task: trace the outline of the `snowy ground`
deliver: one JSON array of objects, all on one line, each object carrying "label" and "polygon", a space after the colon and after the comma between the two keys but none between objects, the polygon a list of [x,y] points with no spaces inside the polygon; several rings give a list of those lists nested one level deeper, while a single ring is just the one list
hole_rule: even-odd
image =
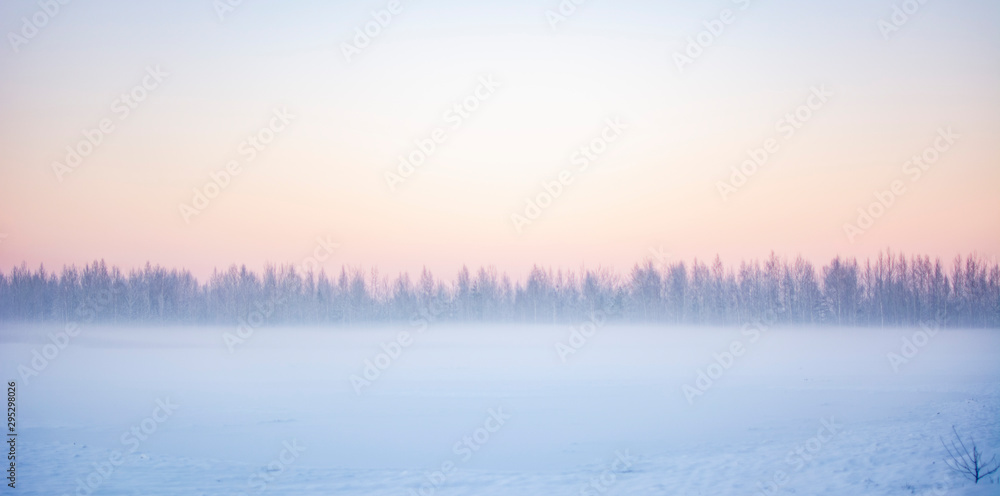
[{"label": "snowy ground", "polygon": [[[325,494],[350,495],[627,495],[830,494],[835,495],[1000,494],[1000,484],[964,482],[946,469],[940,437],[949,438],[952,425],[991,455],[1000,451],[1000,331],[941,331],[913,350],[903,350],[903,337],[912,338],[918,329],[771,329],[755,334],[741,329],[690,329],[606,325],[590,337],[570,343],[573,326],[431,325],[424,333],[408,325],[358,330],[261,328],[230,352],[223,336],[233,328],[106,328],[84,325],[63,349],[44,347],[62,326],[0,326],[0,367],[5,381],[17,381],[17,490],[4,487],[0,494],[189,495]],[[365,359],[387,364],[378,354],[405,330],[398,356],[357,394],[350,376],[364,377]],[[716,365],[715,355],[735,348],[741,354]],[[556,342],[578,351],[561,359]],[[906,358],[894,371],[887,353]],[[52,354],[44,365],[32,352]]]}]

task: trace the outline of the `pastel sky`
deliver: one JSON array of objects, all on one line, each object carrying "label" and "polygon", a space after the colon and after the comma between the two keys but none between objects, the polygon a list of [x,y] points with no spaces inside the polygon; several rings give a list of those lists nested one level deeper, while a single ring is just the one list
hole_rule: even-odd
[{"label": "pastel sky", "polygon": [[[129,268],[150,262],[192,269],[199,277],[231,264],[300,263],[327,237],[341,245],[323,266],[377,266],[390,273],[427,267],[448,277],[462,265],[491,265],[518,275],[535,263],[567,268],[610,266],[622,270],[658,251],[679,259],[723,257],[729,263],[774,252],[824,262],[836,254],[865,257],[885,248],[949,258],[974,251],[991,258],[1000,255],[1000,6],[995,0],[926,1],[912,15],[892,17],[899,0],[816,2],[785,0],[696,1],[588,0],[553,27],[547,12],[559,12],[559,0],[478,2],[449,0],[402,1],[386,26],[348,61],[343,50],[389,1],[245,1],[220,17],[213,0],[72,0],[50,17],[35,0],[9,0],[0,5],[0,28],[6,41],[0,59],[0,271],[25,262],[54,268],[101,259]],[[511,219],[566,169],[571,181],[520,233]],[[850,239],[844,228],[897,180],[905,188],[867,229]],[[242,168],[197,215],[183,216],[180,210],[233,160]],[[718,185],[770,139],[775,150],[742,185],[723,197]],[[385,175],[432,136],[443,137],[423,164],[392,189]],[[107,118],[113,127],[71,173],[53,167]],[[575,151],[601,137],[610,118],[625,126],[581,172]],[[702,32],[709,44],[679,69],[677,59]],[[790,136],[780,121],[797,110],[808,117]],[[243,141],[257,134],[269,140],[250,161]],[[262,131],[282,108],[292,116],[280,132]],[[910,157],[922,154],[933,159],[917,180]],[[121,93],[146,94],[125,115]],[[459,119],[447,112],[463,102],[476,108]],[[478,87],[484,78],[500,85],[491,92]],[[830,95],[809,100],[817,87]],[[159,68],[161,83],[146,75]],[[937,139],[950,128],[954,139]]]}]

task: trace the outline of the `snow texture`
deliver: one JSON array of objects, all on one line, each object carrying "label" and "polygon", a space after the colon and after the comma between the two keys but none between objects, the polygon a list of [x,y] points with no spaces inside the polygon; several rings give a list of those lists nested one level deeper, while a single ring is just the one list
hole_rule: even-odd
[{"label": "snow texture", "polygon": [[[5,380],[18,382],[17,490],[1,493],[28,495],[329,495],[761,495],[781,494],[884,495],[1000,494],[996,478],[974,485],[947,470],[941,438],[948,439],[953,425],[989,455],[1000,454],[1000,332],[944,329],[924,341],[917,329],[781,328],[745,329],[606,325],[576,336],[581,326],[432,325],[424,331],[405,325],[373,329],[261,328],[230,352],[223,338],[236,327],[124,328],[86,327],[40,369],[31,363],[61,326],[0,324],[0,361]],[[383,348],[396,355],[371,383],[357,388],[367,362],[386,364]],[[727,359],[736,342],[744,351]]]}]

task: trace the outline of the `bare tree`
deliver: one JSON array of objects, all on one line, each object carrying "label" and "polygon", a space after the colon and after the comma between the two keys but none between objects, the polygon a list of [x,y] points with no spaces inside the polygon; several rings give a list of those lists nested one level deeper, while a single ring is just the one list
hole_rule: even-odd
[{"label": "bare tree", "polygon": [[[267,301],[283,302],[269,320],[276,324],[373,322],[406,318],[418,304],[425,307],[433,301],[446,302],[449,310],[442,319],[487,321],[574,322],[600,310],[625,321],[729,325],[766,317],[778,308],[787,309],[781,323],[829,323],[847,325],[910,326],[936,319],[944,326],[1000,327],[1000,265],[972,255],[967,259],[957,258],[951,276],[939,260],[888,252],[859,266],[856,260],[836,258],[819,270],[800,257],[792,263],[773,254],[762,265],[760,260],[743,261],[736,270],[724,266],[718,255],[710,268],[696,259],[690,266],[681,261],[660,267],[647,260],[624,277],[609,269],[565,271],[535,265],[525,281],[516,281],[488,266],[474,274],[466,267],[452,280],[437,279],[425,268],[416,282],[403,272],[393,283],[374,269],[342,267],[339,277],[297,271],[294,266],[269,264],[259,273],[244,266],[214,271],[207,281],[199,282],[189,271],[150,265],[126,271],[98,260],[81,268],[65,266],[59,274],[40,266],[35,272],[23,263],[0,275],[0,321],[53,321],[77,319],[87,307],[97,322],[214,324],[230,323]],[[95,306],[90,303],[104,294],[111,294],[106,304]]]},{"label": "bare tree", "polygon": [[981,480],[997,472],[1000,467],[1000,462],[997,462],[995,454],[989,461],[985,461],[984,455],[977,448],[974,439],[970,437],[971,450],[965,445],[954,426],[953,431],[956,439],[951,441],[950,445],[941,440],[948,453],[949,458],[945,460],[948,466],[953,470],[977,483]]}]

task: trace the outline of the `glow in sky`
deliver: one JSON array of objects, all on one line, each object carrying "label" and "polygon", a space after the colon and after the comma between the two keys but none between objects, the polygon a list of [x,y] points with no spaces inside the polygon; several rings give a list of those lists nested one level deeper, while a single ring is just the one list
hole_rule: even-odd
[{"label": "glow in sky", "polygon": [[[0,27],[7,43],[0,55],[0,225],[0,271],[23,262],[52,268],[99,259],[127,267],[152,263],[193,269],[200,277],[229,264],[299,263],[317,247],[317,237],[336,239],[340,247],[324,266],[331,272],[346,264],[415,271],[424,265],[447,276],[463,265],[493,265],[519,275],[534,263],[567,268],[602,265],[624,268],[658,250],[680,259],[721,257],[730,263],[775,252],[824,262],[835,254],[868,256],[884,248],[945,257],[975,251],[992,258],[1000,253],[1000,4],[985,0],[911,2],[850,0],[842,2],[589,0],[559,18],[560,1],[461,2],[453,0],[244,2],[230,10],[211,0],[49,2],[47,14],[37,1],[15,0],[0,5]],[[879,214],[850,238],[843,226],[859,224],[859,207]]]}]

